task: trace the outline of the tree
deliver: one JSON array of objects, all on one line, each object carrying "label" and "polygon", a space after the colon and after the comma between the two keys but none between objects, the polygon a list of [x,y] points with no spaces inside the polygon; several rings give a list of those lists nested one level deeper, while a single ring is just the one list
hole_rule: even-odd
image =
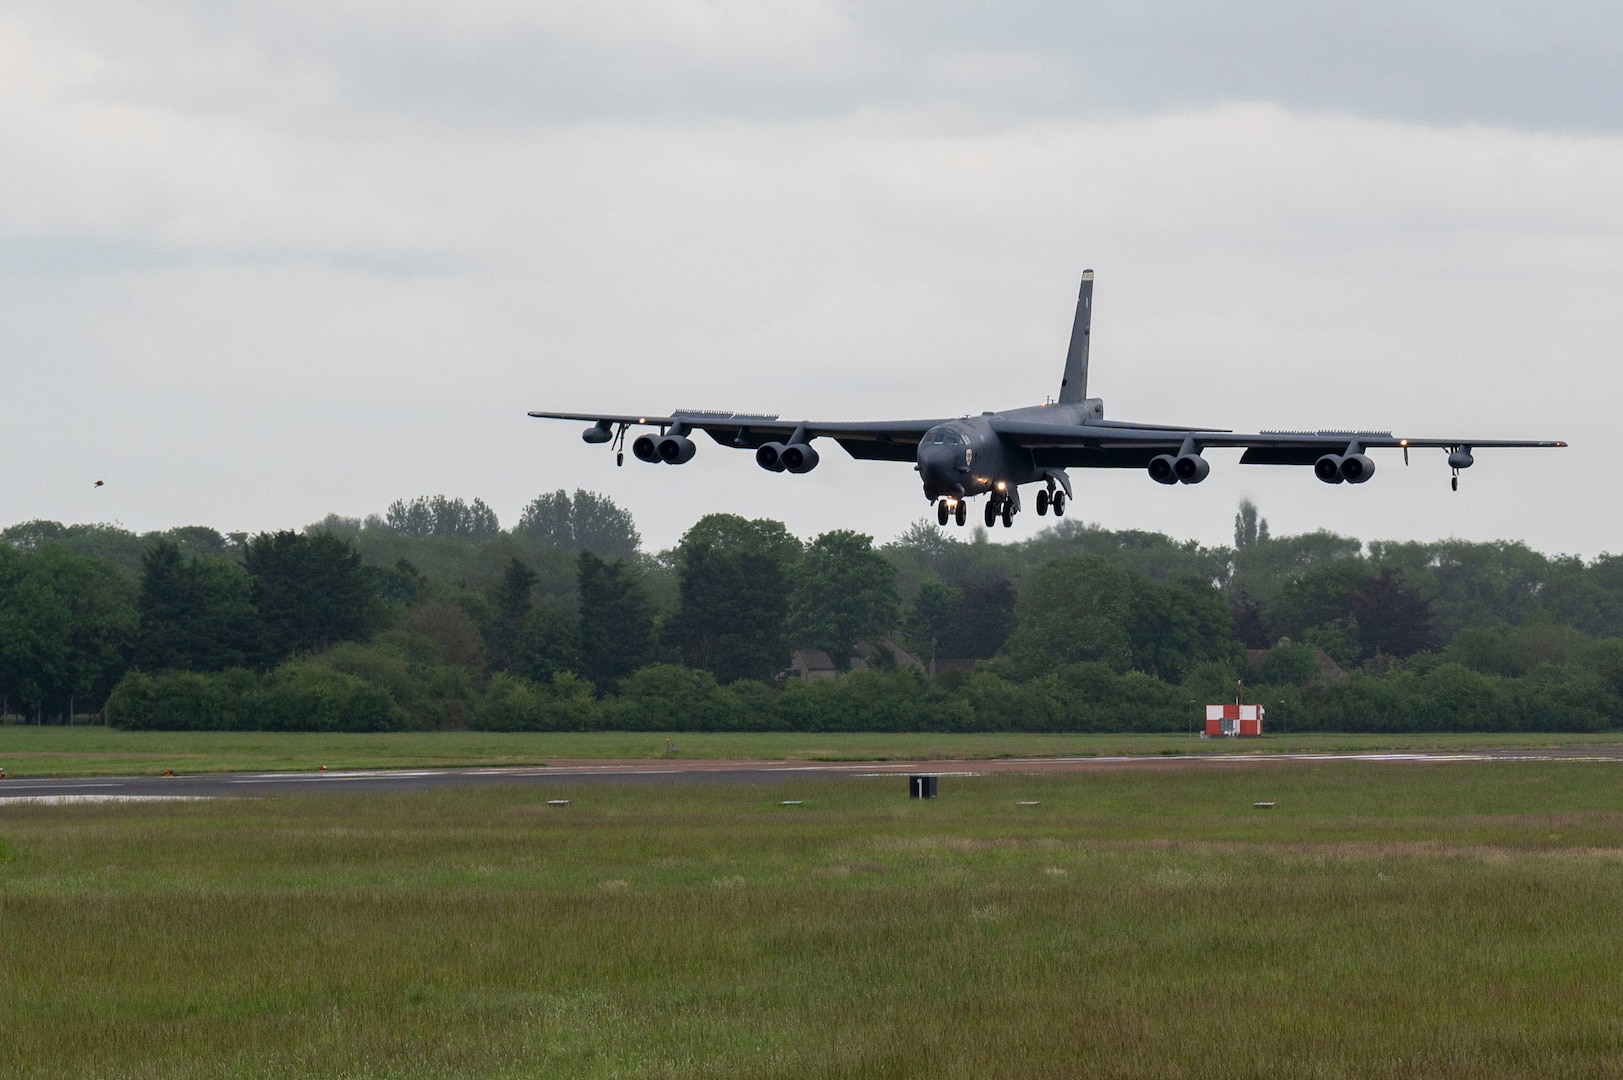
[{"label": "tree", "polygon": [[577,488],[572,498],[561,489],[537,497],[528,504],[521,514],[517,531],[567,551],[589,551],[603,559],[630,559],[639,548],[641,539],[628,512],[618,507],[607,497]]},{"label": "tree", "polygon": [[788,666],[789,650],[786,633],[794,569],[801,555],[801,545],[779,521],[749,520],[734,515],[714,514],[702,518],[685,534],[676,551],[680,596],[678,610],[665,629],[687,666],[711,672],[721,684],[745,678],[769,681]]},{"label": "tree", "polygon": [[588,551],[582,551],[578,557],[579,635],[583,674],[603,693],[623,678],[650,662],[654,653],[653,622],[649,603],[634,566],[626,561],[607,562]]},{"label": "tree", "polygon": [[895,584],[895,568],[873,548],[871,537],[846,530],[837,530],[818,536],[806,550],[791,599],[791,637],[796,643],[827,651],[838,670],[847,670],[855,641],[884,634],[899,622],[900,603]]},{"label": "tree", "polygon": [[1275,642],[1267,622],[1263,605],[1241,588],[1230,608],[1230,621],[1231,635],[1247,648],[1258,649],[1270,647]]},{"label": "tree", "polygon": [[1299,641],[1307,628],[1343,621],[1350,618],[1352,599],[1364,583],[1369,571],[1361,560],[1334,559],[1312,566],[1282,588],[1267,608],[1274,637],[1286,636]]},{"label": "tree", "polygon": [[520,635],[518,660],[513,670],[517,674],[540,684],[552,683],[559,674],[578,672],[582,668],[577,628],[548,602],[534,607],[527,616]]},{"label": "tree", "polygon": [[925,650],[925,654],[933,663],[937,658],[955,656],[943,644],[953,639],[956,623],[962,618],[961,611],[964,597],[962,591],[939,580],[927,579],[921,583],[913,598],[907,620],[907,631],[916,644]]},{"label": "tree", "polygon": [[253,600],[263,626],[265,657],[273,662],[299,652],[316,651],[338,641],[361,639],[368,629],[371,596],[361,573],[361,558],[350,541],[322,531],[309,536],[289,531],[273,533],[261,533],[248,541],[244,554],[244,565],[251,578]]},{"label": "tree", "polygon": [[1358,640],[1366,653],[1383,653],[1391,656],[1404,657],[1433,648],[1430,603],[1416,590],[1406,584],[1400,571],[1385,567],[1377,574],[1364,580],[1350,597],[1349,615],[1356,624]]},{"label": "tree", "polygon": [[60,596],[56,595],[45,575],[40,573],[33,556],[20,553],[7,544],[0,544],[0,715],[8,711],[11,703],[39,705],[52,688],[61,686],[67,675],[69,644],[69,610]]},{"label": "tree", "polygon": [[28,554],[0,543],[0,714],[14,704],[32,703],[39,714],[48,700],[71,707],[73,697],[107,693],[123,671],[135,625],[134,589],[109,561],[76,555],[60,545],[48,544]]},{"label": "tree", "polygon": [[1133,582],[1128,572],[1095,555],[1082,555],[1054,561],[1033,572],[1022,589],[1015,609],[1016,625],[1003,650],[1018,678],[1035,677],[1065,665],[1086,661],[1102,662],[1120,673],[1131,665],[1132,641],[1126,628],[1133,600]]},{"label": "tree", "polygon": [[1230,633],[1229,611],[1219,592],[1205,582],[1191,579],[1167,588],[1137,575],[1133,575],[1131,598],[1127,620],[1133,667],[1147,674],[1176,681],[1197,664],[1235,662],[1241,659]]},{"label": "tree", "polygon": [[997,576],[961,589],[933,579],[922,582],[915,594],[908,620],[908,629],[914,641],[933,658],[984,659],[993,656],[1003,646],[1014,626],[1017,594],[1012,583],[1005,577]]},{"label": "tree", "polygon": [[218,671],[254,663],[259,655],[261,643],[258,615],[252,600],[253,583],[242,567],[233,561],[203,556],[184,557],[177,543],[160,539],[144,552],[137,607],[139,626],[133,657],[136,666],[147,671],[171,670]]},{"label": "tree", "polygon": [[1241,500],[1234,524],[1235,548],[1246,548],[1269,541],[1269,529],[1266,519],[1260,518],[1257,507],[1248,496]]},{"label": "tree", "polygon": [[533,606],[531,592],[538,578],[537,573],[515,558],[511,558],[499,586],[493,590],[494,616],[488,640],[488,650],[495,667],[500,670],[512,671],[519,660],[522,634]]},{"label": "tree", "polygon": [[417,537],[440,536],[457,536],[479,540],[492,538],[500,532],[498,519],[493,510],[478,497],[470,503],[440,495],[420,497],[411,501],[397,500],[388,506],[385,517],[386,527],[397,534]]},{"label": "tree", "polygon": [[127,665],[137,624],[136,589],[111,563],[103,559],[78,557],[63,549],[51,549],[41,554],[42,568],[51,579],[56,592],[66,606],[68,617],[68,649],[64,683],[56,689],[69,695],[70,712],[74,697],[101,697],[110,692]]}]

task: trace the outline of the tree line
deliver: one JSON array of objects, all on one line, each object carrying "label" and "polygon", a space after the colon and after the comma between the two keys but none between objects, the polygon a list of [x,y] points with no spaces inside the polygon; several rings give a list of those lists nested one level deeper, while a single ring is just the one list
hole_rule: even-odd
[{"label": "tree line", "polygon": [[[470,727],[509,730],[1187,730],[1206,703],[1243,695],[1295,730],[1599,730],[1623,723],[1623,558],[1547,557],[1516,543],[1368,543],[1323,532],[1278,538],[1249,502],[1236,514],[1234,545],[1213,546],[1065,521],[1023,542],[993,544],[981,530],[964,542],[924,521],[886,545],[844,530],[802,541],[777,522],[720,514],[702,517],[670,551],[645,553],[630,515],[599,494],[557,491],[537,497],[509,530],[483,502],[436,496],[394,502],[382,516],[326,519],[306,528],[247,536],[195,527],[139,536],[109,527],[30,522],[0,531],[0,710],[9,721],[58,722],[91,715],[122,727],[371,730]],[[808,683],[789,673],[796,650],[825,653],[838,674]]]}]

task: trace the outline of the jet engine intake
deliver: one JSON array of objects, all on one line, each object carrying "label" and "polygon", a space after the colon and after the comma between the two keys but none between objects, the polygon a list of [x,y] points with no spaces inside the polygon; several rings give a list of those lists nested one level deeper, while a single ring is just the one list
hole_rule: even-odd
[{"label": "jet engine intake", "polygon": [[632,454],[639,460],[650,463],[658,463],[662,460],[658,448],[658,438],[651,434],[644,434],[637,437],[632,444]]},{"label": "jet engine intake", "polygon": [[1158,455],[1151,460],[1148,466],[1148,472],[1151,478],[1161,484],[1174,484],[1180,482],[1176,469],[1176,460],[1170,455]]},{"label": "jet engine intake", "polygon": [[765,470],[776,472],[785,471],[786,465],[783,460],[783,455],[786,448],[783,444],[775,442],[768,442],[763,444],[756,450],[755,457],[756,463]]},{"label": "jet engine intake", "polygon": [[795,443],[787,446],[780,452],[779,457],[782,467],[795,474],[803,474],[809,472],[818,465],[820,459],[818,453],[809,444]]},{"label": "jet engine intake", "polygon": [[1345,478],[1342,472],[1343,458],[1339,455],[1329,454],[1321,457],[1314,463],[1314,473],[1317,478],[1328,484],[1338,484],[1344,482]]},{"label": "jet engine intake", "polygon": [[1343,457],[1340,468],[1341,474],[1348,483],[1359,484],[1366,482],[1373,474],[1375,470],[1375,463],[1365,455],[1360,453],[1348,455]]},{"label": "jet engine intake", "polygon": [[692,459],[696,452],[696,447],[692,440],[683,435],[667,435],[659,440],[657,446],[659,458],[667,463],[675,465],[683,464]]},{"label": "jet engine intake", "polygon": [[1210,463],[1198,454],[1184,454],[1175,459],[1173,467],[1177,479],[1184,484],[1196,484],[1202,481],[1210,474]]},{"label": "jet engine intake", "polygon": [[611,428],[608,422],[600,421],[584,431],[582,437],[584,442],[591,444],[600,444],[608,442],[614,437]]}]

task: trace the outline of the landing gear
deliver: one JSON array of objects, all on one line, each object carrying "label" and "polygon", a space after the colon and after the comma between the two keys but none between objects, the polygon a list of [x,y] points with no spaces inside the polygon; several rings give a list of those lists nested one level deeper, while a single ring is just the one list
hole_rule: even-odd
[{"label": "landing gear", "polygon": [[1007,498],[1001,502],[1001,512],[1002,522],[1005,528],[1012,527],[1015,510],[1013,500]]},{"label": "landing gear", "polygon": [[1035,502],[1035,508],[1038,516],[1045,516],[1048,511],[1050,503],[1050,493],[1045,489],[1037,491]]},{"label": "landing gear", "polygon": [[1054,515],[1057,517],[1063,516],[1066,502],[1066,498],[1063,492],[1056,491],[1052,496],[1051,503]]},{"label": "landing gear", "polygon": [[951,520],[961,527],[966,523],[967,511],[967,505],[964,499],[956,498],[940,497],[936,503],[938,524],[944,527]]},{"label": "landing gear", "polygon": [[999,507],[997,503],[989,499],[985,505],[984,520],[986,527],[990,528],[995,526],[999,512]]}]

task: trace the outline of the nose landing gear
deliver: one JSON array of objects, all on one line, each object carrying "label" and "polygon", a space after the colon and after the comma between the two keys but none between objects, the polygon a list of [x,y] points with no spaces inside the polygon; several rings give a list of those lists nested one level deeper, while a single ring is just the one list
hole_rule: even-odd
[{"label": "nose landing gear", "polygon": [[963,499],[951,499],[943,497],[937,500],[937,519],[939,525],[945,527],[951,517],[960,528],[967,522],[967,505]]},{"label": "nose landing gear", "polygon": [[[991,492],[984,506],[984,521],[987,528],[995,527],[1000,519],[1004,527],[1011,527],[1019,508],[1014,495],[1003,492]],[[941,496],[936,501],[936,514],[938,525],[945,527],[950,519],[961,527],[967,523],[967,502],[964,498]],[[1056,515],[1062,512],[1063,496],[1056,493],[1048,502],[1054,506]],[[1039,496],[1039,506],[1045,501]]]}]

